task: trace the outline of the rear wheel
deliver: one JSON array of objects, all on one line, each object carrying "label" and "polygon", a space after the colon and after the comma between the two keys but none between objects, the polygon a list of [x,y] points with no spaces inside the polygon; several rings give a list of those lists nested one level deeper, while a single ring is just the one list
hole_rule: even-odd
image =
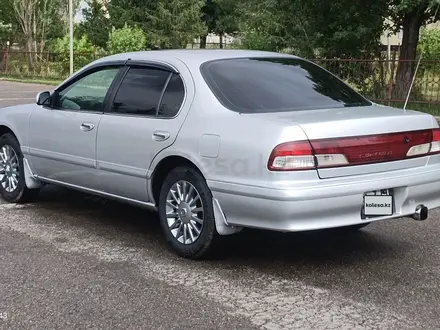
[{"label": "rear wheel", "polygon": [[159,202],[159,211],[161,226],[169,246],[179,255],[186,258],[195,259],[200,259],[208,256],[213,249],[214,242],[218,240],[218,234],[216,230],[213,210],[212,195],[202,175],[197,171],[190,167],[179,167],[171,171],[164,180],[160,193]]},{"label": "rear wheel", "polygon": [[38,193],[40,189],[28,189],[25,183],[25,181],[23,157],[19,143],[15,137],[12,134],[8,133],[0,136],[0,194],[6,201],[16,203],[22,203],[27,202],[34,198]]}]

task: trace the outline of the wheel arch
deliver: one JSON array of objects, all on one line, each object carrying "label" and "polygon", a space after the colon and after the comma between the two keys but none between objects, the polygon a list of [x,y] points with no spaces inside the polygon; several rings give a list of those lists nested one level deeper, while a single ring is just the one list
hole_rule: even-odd
[{"label": "wheel arch", "polygon": [[11,128],[3,124],[0,124],[0,136],[1,136],[8,133],[12,134],[17,140],[20,144],[20,142],[17,136]]},{"label": "wheel arch", "polygon": [[153,201],[156,206],[158,202],[161,188],[162,184],[165,179],[167,175],[172,169],[183,166],[187,166],[192,168],[201,174],[205,179],[205,177],[199,167],[194,162],[187,158],[183,156],[179,155],[168,155],[160,160],[154,168],[150,178],[150,190]]}]

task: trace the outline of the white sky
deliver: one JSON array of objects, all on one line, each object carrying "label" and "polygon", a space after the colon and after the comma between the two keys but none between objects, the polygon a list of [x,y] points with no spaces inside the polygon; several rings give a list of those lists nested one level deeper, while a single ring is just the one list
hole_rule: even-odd
[{"label": "white sky", "polygon": [[81,1],[80,6],[77,13],[76,14],[74,18],[74,21],[77,23],[81,22],[83,20],[82,9],[87,8],[87,5],[85,1]]}]

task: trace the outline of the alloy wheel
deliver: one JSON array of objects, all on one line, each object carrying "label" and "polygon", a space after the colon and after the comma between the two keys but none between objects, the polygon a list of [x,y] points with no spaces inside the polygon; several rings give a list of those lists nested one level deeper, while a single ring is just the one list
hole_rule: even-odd
[{"label": "alloy wheel", "polygon": [[204,220],[204,207],[198,191],[192,184],[185,180],[181,180],[173,184],[167,195],[166,206],[166,216],[169,229],[178,242],[185,244],[193,244],[200,236],[203,228]]},{"label": "alloy wheel", "polygon": [[3,145],[0,150],[0,183],[3,188],[6,192],[11,193],[17,189],[19,181],[19,159],[16,152],[12,147],[8,145]]}]

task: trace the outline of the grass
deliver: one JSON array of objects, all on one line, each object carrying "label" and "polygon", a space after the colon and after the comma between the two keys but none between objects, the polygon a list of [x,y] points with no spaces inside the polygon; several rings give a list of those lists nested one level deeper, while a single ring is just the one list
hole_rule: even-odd
[{"label": "grass", "polygon": [[27,83],[40,84],[56,86],[60,84],[63,80],[56,80],[37,78],[19,78],[4,76],[0,76],[0,81],[7,81],[18,82]]},{"label": "grass", "polygon": [[[418,111],[431,114],[432,115],[438,117],[440,117],[440,104],[431,104],[415,103],[409,102],[407,106],[407,110],[411,110]],[[389,106],[402,109],[404,107],[404,103],[393,103]]]}]

